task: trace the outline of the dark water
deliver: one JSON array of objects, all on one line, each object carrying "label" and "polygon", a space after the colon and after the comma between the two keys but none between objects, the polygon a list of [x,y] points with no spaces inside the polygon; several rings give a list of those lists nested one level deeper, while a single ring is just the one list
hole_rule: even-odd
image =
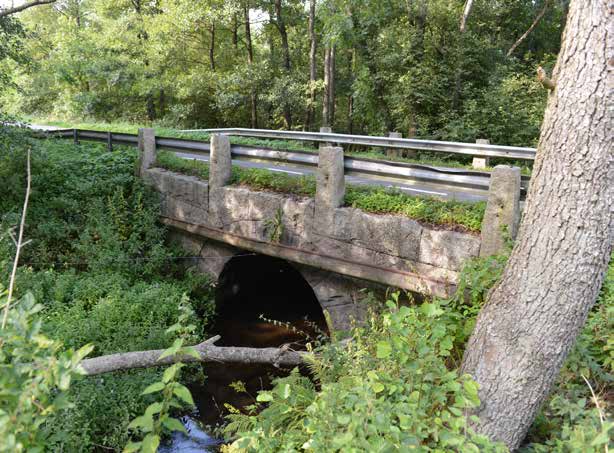
[{"label": "dark water", "polygon": [[[259,390],[271,389],[272,380],[276,377],[287,375],[292,369],[277,368],[271,365],[213,364],[204,364],[203,368],[206,378],[203,384],[190,386],[198,411],[194,414],[183,417],[182,421],[190,434],[174,433],[169,442],[158,450],[163,453],[196,452],[217,452],[222,440],[213,435],[213,427],[222,425],[229,412],[226,404],[240,410],[254,403]],[[317,335],[312,323],[304,320],[288,321],[290,325],[276,325],[258,320],[256,321],[229,319],[218,325],[218,331],[226,337],[226,345],[257,347],[273,347],[288,343],[292,349],[303,350],[308,339],[304,334]],[[229,385],[239,380],[245,387],[246,392],[238,392]],[[324,325],[315,330],[325,329]]]},{"label": "dark water", "polygon": [[[225,265],[217,283],[215,297],[217,316],[212,332],[222,336],[217,346],[240,346],[256,348],[286,346],[295,350],[304,350],[307,342],[312,342],[328,332],[322,309],[312,289],[299,272],[285,261],[270,257],[252,254],[234,257]],[[198,409],[198,415],[186,418],[184,423],[191,433],[187,436],[178,432],[162,452],[200,452],[215,451],[220,441],[210,434],[212,430],[202,426],[214,427],[222,425],[229,412],[226,404],[241,410],[255,402],[258,391],[271,388],[272,378],[289,374],[290,369],[278,369],[272,366],[205,364],[202,369],[207,377],[204,383],[190,388]],[[238,381],[244,384],[246,392],[238,392],[229,385]]]}]

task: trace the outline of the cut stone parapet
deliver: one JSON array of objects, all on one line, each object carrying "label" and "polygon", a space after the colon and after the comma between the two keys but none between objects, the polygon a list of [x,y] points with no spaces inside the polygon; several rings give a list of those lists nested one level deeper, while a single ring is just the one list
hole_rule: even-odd
[{"label": "cut stone parapet", "polygon": [[345,194],[344,163],[343,149],[340,147],[323,146],[319,148],[319,156],[318,169],[316,181],[316,195],[315,199],[316,207],[316,211],[329,210],[342,206]]},{"label": "cut stone parapet", "polygon": [[[490,162],[490,158],[488,157],[473,157],[472,167],[476,169],[484,169],[489,166]],[[487,139],[477,139],[475,144],[490,144],[490,141]]]},{"label": "cut stone parapet", "polygon": [[519,168],[505,165],[497,165],[491,175],[487,206],[482,224],[480,257],[495,255],[504,249],[507,235],[513,240],[516,235],[520,218],[520,190],[521,176]]},{"label": "cut stone parapet", "polygon": [[146,171],[155,165],[156,157],[156,138],[154,129],[150,128],[140,128],[138,131],[138,144],[139,156],[137,170],[137,176],[143,177]]},{"label": "cut stone parapet", "polygon": [[211,137],[209,173],[209,184],[212,189],[217,189],[230,183],[232,171],[232,165],[230,141],[228,136],[220,134],[213,134]]}]

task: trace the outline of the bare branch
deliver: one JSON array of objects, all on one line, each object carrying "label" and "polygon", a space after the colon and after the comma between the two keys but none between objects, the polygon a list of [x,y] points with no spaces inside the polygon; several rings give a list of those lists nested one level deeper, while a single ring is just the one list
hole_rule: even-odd
[{"label": "bare branch", "polygon": [[537,78],[543,86],[549,90],[554,90],[556,86],[554,82],[549,78],[548,78],[544,69],[540,66],[539,66],[537,70]]},{"label": "bare branch", "polygon": [[80,363],[86,375],[91,376],[115,371],[139,368],[146,368],[172,364],[178,362],[204,362],[227,363],[258,364],[270,364],[276,366],[294,366],[304,363],[309,353],[289,350],[283,347],[275,348],[221,347],[213,344],[221,338],[216,336],[202,342],[194,347],[199,354],[201,358],[185,355],[179,355],[171,356],[158,360],[164,350],[139,351],[113,354],[84,360]]},{"label": "bare branch", "polygon": [[16,252],[9,284],[8,294],[6,303],[4,307],[3,319],[0,328],[4,330],[7,320],[14,287],[15,278],[19,260],[20,252],[21,248],[26,244],[22,244],[23,238],[23,234],[30,192],[31,184],[30,149],[27,150],[27,184],[21,219],[19,233],[16,245]]},{"label": "bare branch", "polygon": [[508,58],[514,51],[526,38],[535,28],[544,15],[547,9],[551,2],[551,0],[545,0],[543,8],[540,11],[529,28],[512,46],[507,53]]},{"label": "bare branch", "polygon": [[461,16],[460,28],[460,32],[463,33],[465,32],[466,24],[466,22],[471,11],[473,3],[473,0],[466,0],[466,1],[462,17]]},{"label": "bare branch", "polygon": [[50,4],[54,3],[57,0],[34,0],[34,1],[27,3],[22,4],[22,5],[6,9],[0,10],[0,17],[3,17],[17,13],[35,6]]}]

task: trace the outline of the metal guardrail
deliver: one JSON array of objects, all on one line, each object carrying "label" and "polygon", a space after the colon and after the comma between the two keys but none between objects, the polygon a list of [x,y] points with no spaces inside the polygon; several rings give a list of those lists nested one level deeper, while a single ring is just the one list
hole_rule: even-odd
[{"label": "metal guardrail", "polygon": [[[344,160],[344,167],[347,174],[351,174],[376,178],[385,178],[407,182],[423,182],[442,187],[464,188],[487,192],[490,184],[490,172],[461,169],[436,167],[401,162],[346,156]],[[232,156],[240,160],[255,161],[266,161],[290,164],[297,167],[309,167],[314,168],[318,166],[318,154],[306,151],[297,151],[279,150],[263,147],[239,145],[231,145]],[[87,140],[107,143],[110,149],[114,145],[138,146],[138,135],[132,134],[71,129],[46,131],[44,135],[62,138],[71,138],[77,142],[81,140]],[[201,140],[175,138],[167,137],[156,137],[156,146],[162,149],[201,155],[209,154],[210,144]],[[530,178],[523,175],[521,185],[522,189],[521,196],[525,195]]]},{"label": "metal guardrail", "polygon": [[217,129],[201,129],[185,130],[181,132],[196,132],[219,133],[229,135],[262,138],[332,143],[337,144],[349,144],[379,147],[417,150],[435,152],[453,153],[481,157],[494,157],[534,161],[536,152],[534,148],[471,143],[452,142],[401,138],[369,136],[319,132],[284,131],[242,128],[219,128]]}]

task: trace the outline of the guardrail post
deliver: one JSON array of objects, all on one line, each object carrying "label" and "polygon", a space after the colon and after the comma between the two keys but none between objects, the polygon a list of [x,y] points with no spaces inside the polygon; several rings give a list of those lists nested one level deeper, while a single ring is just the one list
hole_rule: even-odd
[{"label": "guardrail post", "polygon": [[316,186],[315,207],[317,215],[339,207],[343,205],[345,192],[344,167],[344,163],[343,148],[339,147],[325,146],[321,146],[319,150],[318,170],[316,180]]},{"label": "guardrail post", "polygon": [[107,132],[107,147],[109,152],[111,152],[113,149],[112,136],[112,132]]},{"label": "guardrail post", "polygon": [[[472,167],[478,169],[484,169],[489,166],[490,161],[490,157],[473,157]],[[475,144],[490,144],[490,141],[487,139],[477,139]]]},{"label": "guardrail post", "polygon": [[78,129],[73,129],[73,140],[75,145],[78,145],[79,143],[79,133]]},{"label": "guardrail post", "polygon": [[154,129],[150,128],[140,128],[138,131],[138,142],[139,158],[137,172],[137,176],[144,177],[145,171],[154,166],[156,159],[156,138]]},{"label": "guardrail post", "polygon": [[[397,148],[387,148],[385,152],[387,157],[393,158],[396,157],[400,157],[402,152],[403,151]],[[398,132],[389,132],[387,137],[396,138],[402,138],[402,134]]]},{"label": "guardrail post", "polygon": [[520,218],[520,190],[521,176],[519,168],[505,165],[497,165],[491,174],[488,198],[485,214],[482,223],[480,257],[486,257],[496,254],[502,250],[508,237],[515,239]]},{"label": "guardrail post", "polygon": [[228,135],[218,134],[212,134],[211,137],[209,174],[209,183],[210,189],[222,187],[226,185],[230,182],[232,165],[230,141]]},{"label": "guardrail post", "polygon": [[[322,126],[324,127],[320,127],[320,133],[332,133],[332,128],[330,127]],[[329,142],[319,142],[318,145],[319,147],[326,146],[332,146],[333,144]]]}]

